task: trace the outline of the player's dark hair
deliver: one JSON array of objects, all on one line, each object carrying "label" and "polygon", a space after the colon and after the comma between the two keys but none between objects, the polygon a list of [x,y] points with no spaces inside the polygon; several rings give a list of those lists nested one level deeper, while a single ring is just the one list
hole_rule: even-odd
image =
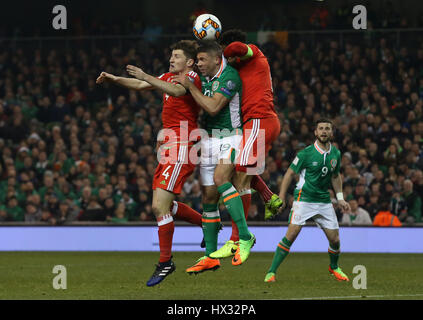
[{"label": "player's dark hair", "polygon": [[180,40],[172,45],[170,48],[172,50],[182,50],[187,58],[187,59],[191,59],[196,60],[197,46],[197,45],[196,41],[192,40]]},{"label": "player's dark hair", "polygon": [[197,53],[205,52],[208,53],[213,53],[217,55],[217,56],[221,56],[222,54],[222,49],[218,43],[216,41],[212,40],[206,40],[199,42],[199,45],[197,49]]},{"label": "player's dark hair", "polygon": [[321,123],[327,123],[331,124],[332,129],[334,129],[334,125],[333,125],[332,121],[326,118],[322,118],[318,119],[315,123],[315,129],[317,129],[318,125]]},{"label": "player's dark hair", "polygon": [[231,29],[222,33],[220,37],[219,38],[219,43],[222,45],[226,46],[233,42],[238,41],[244,43],[247,41],[247,37],[246,33],[238,29]]}]

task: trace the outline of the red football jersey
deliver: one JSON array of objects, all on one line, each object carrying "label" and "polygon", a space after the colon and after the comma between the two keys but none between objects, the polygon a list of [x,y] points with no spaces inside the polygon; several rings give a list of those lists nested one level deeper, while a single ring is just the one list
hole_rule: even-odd
[{"label": "red football jersey", "polygon": [[[189,92],[185,95],[178,97],[174,97],[164,93],[163,96],[163,103],[162,118],[163,128],[167,128],[175,130],[179,135],[180,129],[182,127],[181,122],[188,122],[188,134],[194,129],[198,128],[197,120],[201,108],[197,104]],[[199,76],[196,72],[192,71],[185,75],[194,83],[197,88],[201,91],[201,81]],[[174,73],[165,73],[158,77],[160,80],[171,82],[171,77],[175,75]]]},{"label": "red football jersey", "polygon": [[253,50],[253,56],[240,62],[238,69],[240,77],[242,81],[242,117],[244,123],[250,119],[258,118],[261,119],[276,116],[273,100],[273,92],[270,68],[268,61],[265,55],[260,51],[258,47],[252,44],[247,45]]}]

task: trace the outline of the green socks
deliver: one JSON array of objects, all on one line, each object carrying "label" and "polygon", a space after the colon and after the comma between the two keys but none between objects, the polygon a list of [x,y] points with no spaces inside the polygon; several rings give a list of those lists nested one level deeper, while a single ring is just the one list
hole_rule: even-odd
[{"label": "green socks", "polygon": [[230,182],[228,182],[218,187],[218,191],[222,198],[223,198],[223,202],[227,209],[232,219],[238,227],[239,233],[239,238],[243,240],[249,240],[251,237],[246,221],[244,214],[243,206],[241,198],[238,192]]},{"label": "green socks", "polygon": [[218,208],[218,204],[203,204],[202,226],[204,238],[206,249],[205,255],[208,256],[213,252],[217,250],[218,235],[221,219],[220,221],[220,216]]},{"label": "green socks", "polygon": [[328,252],[330,260],[330,266],[332,270],[334,270],[338,268],[338,261],[340,252],[339,247],[340,249],[340,245],[339,243],[335,245],[333,244],[331,244],[329,245]]},{"label": "green socks", "polygon": [[283,261],[289,253],[290,249],[290,247],[292,244],[285,236],[278,244],[278,245],[275,252],[271,266],[268,272],[272,272],[275,273],[279,266]]}]

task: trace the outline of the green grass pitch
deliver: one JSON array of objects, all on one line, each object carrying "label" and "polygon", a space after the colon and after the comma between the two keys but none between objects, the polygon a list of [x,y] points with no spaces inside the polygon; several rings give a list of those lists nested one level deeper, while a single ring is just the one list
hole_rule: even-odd
[{"label": "green grass pitch", "polygon": [[[174,252],[176,271],[155,287],[146,287],[145,283],[151,275],[158,258],[158,252],[0,252],[0,299],[107,299],[130,300],[134,299],[165,300],[179,299],[184,300],[217,300],[322,299],[423,299],[423,254],[362,254],[342,253],[340,259],[340,265],[350,278],[350,282],[338,282],[327,271],[329,260],[327,253],[291,253],[280,267],[277,274],[277,283],[264,283],[264,277],[273,257],[273,253],[260,253],[252,252],[248,261],[244,265],[233,267],[229,258],[221,261],[221,268],[214,272],[207,272],[191,276],[185,273],[185,269],[193,264],[202,255],[198,252]],[[66,267],[67,275],[67,290],[57,290],[53,289],[53,278],[57,275],[52,272],[55,265],[62,265]],[[367,271],[367,289],[353,289],[353,270],[355,265],[364,265]]]}]

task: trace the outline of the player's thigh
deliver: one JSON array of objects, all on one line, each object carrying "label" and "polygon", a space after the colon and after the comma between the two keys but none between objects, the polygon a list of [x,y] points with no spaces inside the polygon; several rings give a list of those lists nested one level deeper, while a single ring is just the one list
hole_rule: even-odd
[{"label": "player's thigh", "polygon": [[156,217],[160,217],[165,215],[169,213],[172,203],[175,198],[175,194],[166,190],[160,188],[156,188],[153,192],[153,196],[152,205],[153,211]]},{"label": "player's thigh", "polygon": [[318,226],[324,230],[326,229],[331,230],[338,230],[339,228],[338,220],[334,209],[332,204],[330,203],[320,203],[322,204],[318,204],[318,206],[317,210],[318,214],[313,217],[314,220]]},{"label": "player's thigh", "polygon": [[200,167],[200,180],[201,186],[214,186],[214,174],[215,170],[218,160],[217,156],[219,148],[219,144],[218,139],[206,137],[201,140],[201,145],[200,143],[201,148]]},{"label": "player's thigh", "polygon": [[271,148],[272,144],[278,137],[280,130],[280,123],[278,117],[270,117],[272,118],[258,119],[252,119],[243,125],[243,140],[241,146],[240,155],[237,161],[239,166],[250,167],[255,167],[258,169],[264,169],[264,165],[265,157]]},{"label": "player's thigh", "polygon": [[294,224],[289,224],[288,227],[285,237],[292,243],[295,241],[303,226]]},{"label": "player's thigh", "polygon": [[232,178],[232,182],[236,189],[240,192],[245,190],[250,189],[251,181],[253,176],[252,175],[248,175],[247,173],[243,171],[235,170],[235,171]]},{"label": "player's thigh", "polygon": [[239,153],[239,147],[242,139],[242,135],[234,135],[220,139],[220,143],[218,153],[218,163],[215,170],[214,178],[215,184],[219,186],[226,182],[230,182],[234,173],[235,163],[236,158]]}]

